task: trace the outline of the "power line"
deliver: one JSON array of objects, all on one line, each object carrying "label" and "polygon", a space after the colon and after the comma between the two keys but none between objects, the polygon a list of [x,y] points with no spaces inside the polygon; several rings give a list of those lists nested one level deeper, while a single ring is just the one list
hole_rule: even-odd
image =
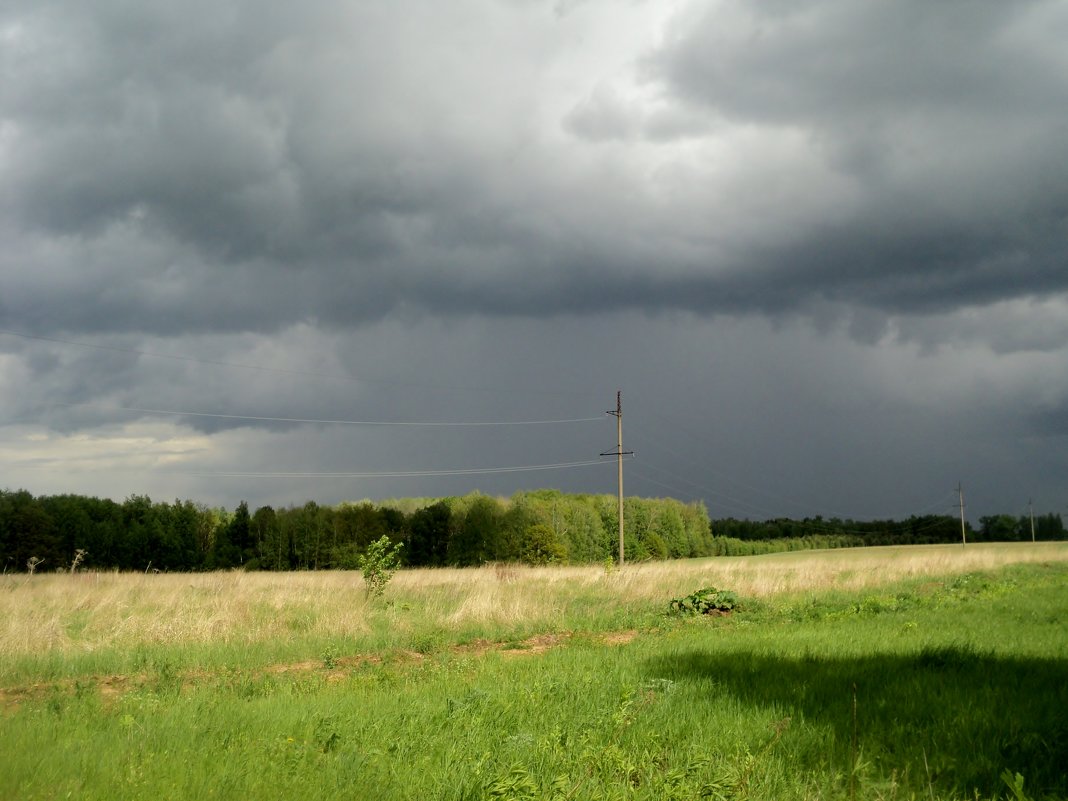
[{"label": "power line", "polygon": [[[777,504],[785,504],[801,510],[806,510],[810,513],[816,511],[815,508],[782,495],[746,483],[734,477],[705,464],[700,464],[695,460],[667,446],[660,438],[652,439],[639,432],[632,432],[631,436],[662,450],[677,460],[685,461],[703,473],[708,473],[718,477],[742,489],[762,495]],[[714,447],[708,439],[692,429],[688,430],[684,428],[676,422],[673,426],[676,430],[681,430],[692,438],[703,440],[710,447]],[[747,503],[736,499],[732,499],[738,502],[764,513],[769,513],[755,504]],[[732,497],[721,493],[714,493],[727,498]]]},{"label": "power line", "polygon": [[[766,515],[766,522],[783,519],[804,524],[807,531],[823,534],[844,534],[865,535],[871,533],[871,529],[851,528],[830,525],[827,521],[817,522],[810,517],[799,519],[777,514],[754,507],[746,503],[701,486],[662,468],[639,461],[634,468],[642,474],[642,481],[659,486],[681,496],[687,494],[680,491],[679,487],[666,484],[648,476],[639,467],[651,467],[665,474],[681,481],[706,494],[720,496],[757,510]],[[907,533],[917,534],[945,526],[945,520],[937,520],[916,526],[910,522],[911,518],[924,517],[927,510],[943,504],[949,498],[947,493],[937,502],[910,516],[910,520],[900,521],[894,520],[895,525],[881,530],[892,534]],[[843,522],[864,523],[852,517],[831,517]],[[931,516],[948,518],[949,506],[944,514]],[[872,519],[873,524],[881,522]],[[720,506],[732,506],[720,503]]]},{"label": "power line", "polygon": [[[736,486],[765,496],[778,503],[782,503],[802,509],[807,508],[810,513],[817,511],[814,507],[808,506],[772,492],[750,485],[707,465],[701,464],[664,444],[661,438],[654,439],[639,432],[632,432],[631,436],[653,447],[654,451],[659,448],[677,460],[687,462],[700,473],[708,473],[723,479]],[[747,509],[744,514],[755,512],[765,515],[770,518],[786,516],[750,502],[746,501],[723,492],[710,489],[707,485],[698,483],[645,460],[643,464],[688,485],[693,489],[728,501],[730,503],[719,505],[732,506],[740,510]],[[694,432],[685,432],[695,437]]]},{"label": "power line", "polygon": [[510,473],[517,472],[565,469],[605,464],[610,464],[601,460],[580,461],[546,464],[480,468],[461,468],[407,471],[341,472],[309,472],[297,471],[281,472],[213,471],[159,471],[167,475],[184,475],[204,477],[294,478],[391,478]]},{"label": "power line", "polygon": [[[112,406],[107,409],[136,413],[169,416],[182,416],[265,422],[336,425],[412,427],[489,427],[567,424],[603,421],[602,417],[594,417],[542,420],[498,421],[462,421],[458,422],[442,421],[393,421],[299,418],[244,415],[142,408],[136,407]],[[56,401],[52,404],[76,408],[101,408],[90,404],[78,404]]]},{"label": "power line", "polygon": [[[644,460],[636,463],[635,468],[642,476],[643,481],[657,485],[681,495],[691,494],[695,492],[705,496],[714,496],[720,500],[716,501],[718,505],[736,509],[747,515],[755,512],[773,518],[782,516],[770,510],[755,505],[697,483],[653,463]],[[681,491],[679,487],[668,485],[649,477],[645,472],[645,468],[650,468],[690,487],[688,491]]]},{"label": "power line", "polygon": [[[659,449],[678,460],[688,463],[700,472],[719,477],[740,488],[752,491],[780,503],[806,510],[806,518],[816,515],[840,519],[852,519],[854,516],[832,511],[821,510],[767,490],[747,484],[710,466],[701,464],[664,444],[661,438],[652,438],[632,429],[630,436],[639,439],[654,450]],[[716,503],[723,507],[736,509],[746,514],[754,512],[764,515],[769,519],[782,518],[794,519],[794,515],[779,513],[720,491],[713,490],[705,484],[701,484],[650,462],[646,458],[634,468],[642,472],[641,467],[653,469],[700,492],[722,499]],[[949,509],[950,493],[945,493],[936,500],[912,515],[919,516],[931,512],[937,507],[944,506]],[[679,489],[654,480],[646,475],[642,479],[677,493]],[[692,430],[685,431],[694,438],[709,440]],[[685,430],[680,424],[675,427]]]}]

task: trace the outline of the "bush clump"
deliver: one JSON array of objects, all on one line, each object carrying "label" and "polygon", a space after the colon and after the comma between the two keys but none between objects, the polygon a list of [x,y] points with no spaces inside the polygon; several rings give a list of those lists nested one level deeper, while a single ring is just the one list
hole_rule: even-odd
[{"label": "bush clump", "polygon": [[737,595],[732,591],[708,587],[699,590],[685,597],[673,599],[669,605],[670,611],[677,614],[725,614],[731,612],[738,604]]},{"label": "bush clump", "polygon": [[386,586],[392,577],[400,567],[400,552],[404,543],[392,543],[388,536],[384,535],[376,541],[369,544],[365,552],[356,557],[357,565],[362,572],[365,584],[367,598],[377,598],[383,595]]}]

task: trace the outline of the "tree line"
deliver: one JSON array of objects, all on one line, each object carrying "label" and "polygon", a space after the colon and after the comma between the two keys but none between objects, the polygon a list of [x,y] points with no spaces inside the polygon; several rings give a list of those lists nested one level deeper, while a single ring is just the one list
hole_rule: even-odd
[{"label": "tree line", "polygon": [[[0,491],[0,557],[4,572],[26,571],[31,559],[39,570],[69,569],[76,560],[79,568],[132,570],[187,571],[224,569],[273,570],[353,569],[369,545],[384,536],[403,545],[401,552],[405,566],[471,566],[496,561],[536,564],[602,562],[618,552],[617,500],[611,495],[571,495],[552,490],[520,492],[507,499],[475,494],[441,499],[407,499],[322,506],[312,501],[288,508],[259,507],[252,512],[244,501],[231,511],[188,501],[158,502],[137,494],[121,502],[77,495],[34,496],[26,490]],[[624,508],[627,560],[710,556],[714,549],[705,506],[671,499],[626,498]]]},{"label": "tree line", "polygon": [[[25,489],[0,491],[0,565],[5,572],[70,569],[72,565],[92,569],[187,571],[224,569],[273,570],[353,569],[369,545],[384,536],[399,544],[405,566],[472,566],[496,561],[535,564],[605,562],[618,553],[617,499],[610,495],[566,494],[552,489],[518,493],[506,499],[477,494],[445,498],[411,498],[324,506],[313,502],[285,508],[263,506],[251,511],[243,501],[233,511],[182,500],[158,502],[136,494],[121,502],[77,495],[34,496]],[[624,499],[625,555],[627,561],[765,553],[776,551],[878,545],[960,542],[960,519],[951,515],[914,516],[902,521],[862,521],[816,518],[756,521],[727,518],[710,521],[704,504],[632,497]],[[966,526],[968,541],[1015,541],[1031,539],[1030,516],[996,515],[980,518],[978,528]],[[1034,517],[1035,540],[1065,539],[1061,515],[1047,514]]]},{"label": "tree line", "polygon": [[[900,520],[857,521],[818,517],[797,520],[782,518],[763,521],[741,520],[730,518],[711,521],[711,527],[717,537],[746,542],[773,542],[783,540],[796,540],[822,544],[815,547],[842,547],[948,543],[962,542],[961,518],[954,515],[922,515]],[[1013,516],[1003,514],[980,517],[978,529],[966,521],[963,536],[970,542],[997,542],[1028,541],[1032,539],[1031,519],[1029,515]],[[1051,513],[1034,516],[1034,540],[1039,541],[1063,540],[1066,535],[1061,515]]]}]

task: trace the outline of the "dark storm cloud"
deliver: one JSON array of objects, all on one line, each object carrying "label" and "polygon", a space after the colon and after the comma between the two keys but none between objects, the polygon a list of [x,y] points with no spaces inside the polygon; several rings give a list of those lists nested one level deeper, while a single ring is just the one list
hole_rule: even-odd
[{"label": "dark storm cloud", "polygon": [[1059,498],[1064,461],[1043,439],[1063,431],[1068,294],[1068,12],[1064,4],[816,0],[801,3],[485,0],[340,0],[330,3],[15,0],[0,8],[0,328],[52,340],[0,334],[1,485],[68,491],[279,502],[545,486],[611,492],[611,477],[594,473],[326,483],[313,475],[280,488],[252,474],[225,480],[177,473],[422,469],[565,462],[611,449],[615,428],[450,430],[381,429],[131,412],[140,409],[335,420],[515,420],[600,415],[623,387],[635,460],[628,492],[705,497],[715,513],[911,514],[961,480],[987,482],[970,509],[1010,509],[1017,494]]},{"label": "dark storm cloud", "polygon": [[[859,4],[835,1],[800,4],[695,4],[680,13],[656,49],[629,54],[639,77],[663,102],[653,111],[589,77],[589,96],[548,122],[555,138],[536,131],[551,90],[543,81],[565,31],[585,9],[558,16],[551,6],[401,3],[394,9],[352,2],[312,11],[237,2],[176,9],[169,3],[39,3],[9,6],[4,14],[3,175],[5,318],[12,327],[82,331],[273,331],[304,319],[335,327],[361,326],[407,306],[435,313],[539,316],[627,309],[780,313],[816,299],[868,306],[890,313],[928,312],[1068,289],[1064,258],[1068,221],[1068,75],[1061,52],[1067,14],[1056,4],[878,2]],[[735,154],[717,136],[755,126],[773,141],[792,130],[811,169],[801,170],[784,154],[768,177],[759,147]],[[652,163],[678,164],[677,174],[651,193],[642,142],[657,148]],[[736,161],[733,180],[723,183],[703,172],[704,159]],[[614,143],[619,163],[590,161],[588,148]],[[677,141],[704,143],[695,154],[674,153]]]},{"label": "dark storm cloud", "polygon": [[1068,89],[1062,71],[1065,57],[1057,45],[1068,23],[1061,5],[1042,0],[1009,4],[988,0],[956,0],[935,4],[911,0],[872,0],[860,4],[840,0],[813,0],[803,3],[747,3],[731,0],[719,3],[695,5],[652,63],[681,91],[724,114],[746,119],[788,124],[814,122],[833,129],[847,122],[891,122],[888,116],[929,116],[931,122],[964,114],[986,122],[999,116],[1040,115],[1061,118],[1056,109],[1068,101]]},{"label": "dark storm cloud", "polygon": [[[380,287],[385,275],[405,267],[398,259],[404,221],[435,200],[433,168],[425,174],[406,168],[404,147],[393,147],[388,130],[372,131],[359,118],[375,111],[361,74],[320,76],[296,63],[320,44],[335,55],[342,44],[360,53],[373,32],[354,27],[351,42],[338,42],[318,28],[323,21],[310,14],[297,19],[254,5],[229,4],[176,14],[166,3],[131,7],[107,4],[41,4],[4,20],[12,46],[7,50],[2,114],[10,132],[3,201],[10,241],[24,243],[3,265],[10,279],[4,311],[14,322],[37,323],[31,312],[48,294],[75,319],[40,319],[39,324],[77,329],[150,330],[273,328],[290,320],[311,317],[341,294],[352,317],[364,320],[397,301]],[[50,265],[47,274],[25,268],[33,263]]]},{"label": "dark storm cloud", "polygon": [[771,254],[772,292],[806,293],[903,312],[950,308],[1020,295],[1053,293],[1065,289],[1068,224],[1068,74],[1060,42],[1068,28],[1068,12],[1063,5],[1047,3],[995,3],[849,2],[828,0],[803,4],[720,3],[695,9],[647,65],[651,73],[664,81],[678,101],[729,123],[804,130],[834,170],[856,182],[859,193],[852,213],[807,230],[787,251]]},{"label": "dark storm cloud", "polygon": [[1053,408],[1047,408],[1036,411],[1029,415],[1026,421],[1029,430],[1029,434],[1037,438],[1048,439],[1052,438],[1061,441],[1068,437],[1068,403],[1063,403]]},{"label": "dark storm cloud", "polygon": [[[1049,4],[1012,5],[823,2],[782,5],[727,3],[702,5],[683,17],[674,35],[645,64],[692,117],[702,110],[710,120],[705,127],[740,125],[787,133],[801,131],[830,174],[852,181],[856,194],[849,208],[812,223],[777,247],[754,241],[738,244],[719,264],[721,274],[697,268],[682,278],[650,275],[653,284],[637,294],[697,310],[789,308],[805,297],[865,305],[896,313],[941,311],[1021,295],[1040,295],[1063,291],[1068,274],[1064,267],[1068,229],[1068,152],[1064,103],[1067,85],[1059,41],[1066,22],[1065,11]],[[573,131],[600,141],[632,137],[635,127],[619,98],[598,89],[571,117]],[[783,221],[772,212],[764,219],[771,237]],[[826,188],[814,180],[810,195],[817,204]],[[757,197],[765,188],[754,182],[740,194]]]}]

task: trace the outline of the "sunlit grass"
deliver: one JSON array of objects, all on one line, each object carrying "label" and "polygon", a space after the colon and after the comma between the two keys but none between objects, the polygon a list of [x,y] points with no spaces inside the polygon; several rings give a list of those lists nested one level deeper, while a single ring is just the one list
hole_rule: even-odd
[{"label": "sunlit grass", "polygon": [[[122,623],[87,652],[77,646],[79,631],[51,649],[48,663],[23,662],[26,679],[42,682],[2,696],[0,798],[515,799],[910,799],[1007,798],[1001,771],[1021,772],[1034,799],[1065,796],[1068,758],[1068,645],[1064,550],[976,547],[969,557],[948,549],[815,554],[638,566],[622,571],[494,568],[472,571],[421,571],[397,575],[386,603],[366,604],[356,576],[331,574],[164,576],[102,576],[99,600],[67,591],[85,579],[55,576],[7,592],[39,592],[59,617],[79,612],[81,632],[94,632],[94,602]],[[741,612],[722,619],[668,617],[667,599],[707,583],[729,586],[747,600]],[[160,617],[152,645],[139,640],[128,618]],[[343,638],[329,629],[350,602],[363,612],[359,630],[346,620]],[[89,657],[131,673],[91,674],[68,666]],[[270,634],[292,643],[287,665],[265,665],[264,656],[288,653]],[[207,628],[175,620],[199,612],[215,621]],[[497,631],[497,644],[471,640],[477,631]]]},{"label": "sunlit grass", "polygon": [[607,571],[602,566],[542,567],[491,565],[476,569],[425,569],[400,571],[381,600],[368,601],[358,572],[157,574],[65,573],[4,577],[0,583],[0,677],[23,658],[67,657],[173,646],[255,648],[282,656],[306,641],[313,649],[330,640],[372,649],[403,645],[406,639],[436,632],[450,639],[517,636],[569,630],[601,631],[647,624],[650,610],[659,610],[666,600],[710,585],[733,590],[744,597],[767,598],[830,589],[855,590],[899,580],[985,570],[1019,562],[1068,561],[1068,543],[953,546],[908,546],[641,563]]}]

